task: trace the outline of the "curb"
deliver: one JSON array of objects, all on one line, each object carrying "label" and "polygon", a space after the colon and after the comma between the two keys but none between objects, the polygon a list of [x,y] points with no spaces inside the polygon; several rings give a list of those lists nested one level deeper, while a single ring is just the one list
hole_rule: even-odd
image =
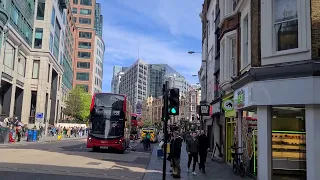
[{"label": "curb", "polygon": [[41,141],[29,142],[26,141],[17,143],[8,143],[0,144],[0,147],[5,147],[16,146],[20,146],[32,144],[46,143],[51,142],[66,141],[75,140],[79,140],[86,139],[86,137],[82,137],[80,138],[72,138],[57,140],[59,139],[45,140]]}]

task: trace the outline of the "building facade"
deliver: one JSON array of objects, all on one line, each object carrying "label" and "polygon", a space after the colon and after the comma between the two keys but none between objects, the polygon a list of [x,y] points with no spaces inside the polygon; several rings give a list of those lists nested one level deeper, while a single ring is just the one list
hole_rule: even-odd
[{"label": "building facade", "polygon": [[124,73],[128,68],[129,67],[114,66],[113,69],[113,74],[111,84],[111,92],[114,93],[119,94],[120,92],[119,88],[121,80],[121,78],[124,74]]},{"label": "building facade", "polygon": [[143,60],[139,59],[137,61],[126,70],[124,74],[121,78],[121,81],[119,87],[120,91],[119,89],[120,94],[124,94],[127,95],[129,101],[132,105],[135,113],[141,115],[142,107],[142,103],[147,97],[147,84],[148,66]]},{"label": "building facade", "polygon": [[74,66],[73,68],[74,50],[76,30],[75,23],[73,22],[72,13],[72,9],[70,5],[70,2],[66,1],[66,9],[64,9],[63,19],[65,26],[65,31],[64,46],[65,50],[64,51],[62,64],[64,72],[63,73],[62,79],[61,94],[61,105],[60,116],[61,120],[66,118],[63,112],[66,107],[66,103],[68,95],[68,94],[73,87],[73,72]]},{"label": "building facade", "polygon": [[[102,78],[101,72],[96,72],[96,66],[94,65],[102,59],[103,61],[104,51],[104,45],[100,35],[97,33],[96,28],[95,17],[97,16],[96,12],[100,12],[98,7],[101,5],[96,5],[96,0],[72,0],[71,3],[72,11],[73,15],[73,19],[76,24],[77,31],[75,39],[76,39],[75,46],[74,76],[73,87],[81,86],[91,94],[93,93],[101,87],[99,79],[96,74]],[[99,70],[103,67],[101,63]],[[99,57],[100,60],[97,60],[96,57]],[[98,47],[100,43],[101,47]]]},{"label": "building facade", "polygon": [[100,36],[95,36],[95,44],[94,55],[94,59],[95,63],[93,65],[94,73],[94,77],[95,81],[93,86],[92,87],[92,92],[97,93],[102,92],[102,88],[103,72],[103,57],[105,49],[103,40],[102,40]]},{"label": "building facade", "polygon": [[162,87],[165,82],[166,78],[164,77],[169,76],[170,76],[175,74],[182,77],[179,73],[172,68],[166,64],[149,64],[148,67],[149,67],[148,84],[148,97],[152,96],[153,97],[157,98],[163,95],[162,88]]},{"label": "building facade", "polygon": [[[191,88],[191,86],[185,78],[179,74],[168,74],[164,76],[164,81],[168,81],[169,83],[169,87],[167,88],[177,88],[179,89],[180,97],[186,97],[187,93]],[[161,89],[162,91],[162,87],[161,85]]]},{"label": "building facade", "polygon": [[[207,55],[207,71],[209,75],[205,75],[203,65],[199,72],[200,78],[207,77],[206,87],[201,84],[201,88],[208,87],[205,100],[210,102],[210,90],[214,95],[211,104],[211,114],[213,128],[211,135],[213,142],[223,145],[223,159],[231,165],[233,160],[230,147],[235,145],[244,148],[238,150],[244,154],[244,161],[247,165],[247,172],[259,179],[267,180],[282,177],[295,177],[299,179],[319,179],[320,175],[317,169],[319,162],[315,160],[318,156],[316,152],[320,150],[315,139],[320,135],[316,132],[320,121],[315,119],[320,113],[317,96],[319,80],[318,76],[319,42],[318,32],[319,10],[315,8],[319,3],[313,0],[301,1],[290,1],[274,0],[270,1],[234,0],[205,1],[201,16],[203,24],[203,39],[208,38],[207,47],[204,40],[204,51]],[[210,37],[211,33],[210,28],[215,30],[214,43]],[[214,66],[209,65],[213,58],[214,57]],[[210,74],[214,75],[212,83],[210,79]],[[215,84],[212,89],[210,84]],[[210,55],[214,49],[214,55]],[[219,152],[214,155],[218,157]]]},{"label": "building facade", "polygon": [[[54,124],[60,119],[61,113],[61,97],[62,79],[64,71],[63,63],[72,53],[69,49],[65,48],[65,45],[69,46],[71,44],[65,44],[67,5],[65,1],[44,1],[40,0],[34,1],[29,0],[23,1],[9,0],[11,1],[2,1],[4,9],[9,13],[9,21],[6,25],[7,32],[3,39],[0,58],[4,65],[0,67],[2,72],[1,99],[2,104],[1,113],[4,116],[17,116],[23,123],[28,124],[48,123]],[[42,114],[42,118],[36,120],[36,114]]]}]

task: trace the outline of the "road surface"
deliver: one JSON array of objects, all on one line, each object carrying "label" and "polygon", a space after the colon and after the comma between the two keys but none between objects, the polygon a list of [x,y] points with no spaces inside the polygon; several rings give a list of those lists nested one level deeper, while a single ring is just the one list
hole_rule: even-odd
[{"label": "road surface", "polygon": [[144,174],[150,160],[151,152],[144,152],[142,144],[138,142],[132,143],[132,147],[137,151],[127,151],[123,154],[119,154],[112,152],[91,152],[91,150],[86,148],[86,139],[79,139],[77,140],[73,140],[53,142],[44,142],[16,145],[0,145],[0,174],[1,180],[57,180],[101,180],[99,179],[114,180],[122,179],[131,180],[138,180],[143,179]]}]

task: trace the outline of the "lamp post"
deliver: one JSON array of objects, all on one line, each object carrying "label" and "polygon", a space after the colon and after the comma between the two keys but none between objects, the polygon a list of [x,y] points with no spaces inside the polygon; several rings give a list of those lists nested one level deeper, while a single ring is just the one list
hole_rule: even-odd
[{"label": "lamp post", "polygon": [[[205,93],[205,97],[204,99],[203,97],[204,101],[201,101],[200,104],[207,104],[207,77],[208,79],[207,74],[207,59],[208,58],[204,59],[203,58],[202,62],[205,63],[205,84],[204,88],[205,92],[204,95]],[[201,124],[200,125],[201,129],[204,129],[203,124],[204,124],[203,122],[203,118],[201,115],[201,122],[200,120]],[[188,54],[202,53],[203,52],[188,51]],[[196,75],[191,75],[194,76]],[[207,54],[206,56],[207,57]]]}]

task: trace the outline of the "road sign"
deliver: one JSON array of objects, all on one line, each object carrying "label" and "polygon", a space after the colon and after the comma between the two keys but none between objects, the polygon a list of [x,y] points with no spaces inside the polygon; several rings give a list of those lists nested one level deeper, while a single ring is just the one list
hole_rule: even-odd
[{"label": "road sign", "polygon": [[228,100],[224,100],[222,104],[223,104],[223,109],[227,112],[234,110],[234,103],[232,99],[226,99]]},{"label": "road sign", "polygon": [[36,119],[43,119],[44,113],[38,113],[40,112],[36,113]]}]

